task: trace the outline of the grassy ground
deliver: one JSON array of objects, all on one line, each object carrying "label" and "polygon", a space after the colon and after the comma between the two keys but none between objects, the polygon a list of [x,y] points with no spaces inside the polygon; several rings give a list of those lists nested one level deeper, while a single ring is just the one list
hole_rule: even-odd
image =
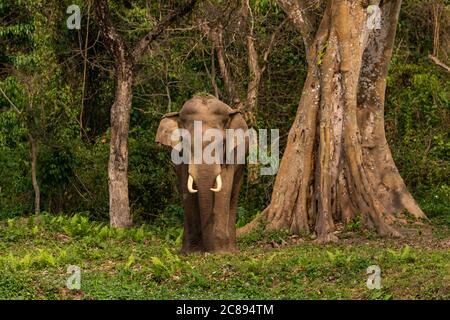
[{"label": "grassy ground", "polygon": [[[262,235],[257,231],[239,240],[240,253],[225,255],[198,254],[186,256],[178,255],[181,239],[181,229],[174,227],[140,227],[125,231],[112,230],[107,226],[78,215],[72,217],[43,215],[38,217],[13,219],[0,221],[0,299],[248,299],[450,299],[450,235],[447,221],[436,219],[429,225],[415,225],[402,240],[390,240],[380,239],[371,233],[355,231],[357,224],[349,226],[339,234],[340,244],[320,245],[311,240],[302,240],[279,232]],[[367,277],[366,270],[369,265],[378,265],[381,269],[381,290],[369,290],[366,285]],[[81,290],[68,290],[66,286],[68,264],[81,267]]]}]

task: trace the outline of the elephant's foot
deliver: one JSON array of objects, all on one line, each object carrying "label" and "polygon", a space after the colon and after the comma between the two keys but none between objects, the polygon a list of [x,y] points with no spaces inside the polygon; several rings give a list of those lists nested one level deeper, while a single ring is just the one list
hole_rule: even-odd
[{"label": "elephant's foot", "polygon": [[181,250],[180,249],[181,254],[185,254],[196,253],[196,252],[200,253],[205,252],[205,250],[203,246],[197,245],[186,245],[188,246],[183,246]]},{"label": "elephant's foot", "polygon": [[236,246],[218,247],[206,248],[202,246],[196,245],[186,245],[185,247],[184,245],[180,251],[181,254],[202,253],[211,253],[220,254],[235,253],[239,252],[239,251]]},{"label": "elephant's foot", "polygon": [[222,249],[210,251],[207,252],[209,252],[217,254],[223,254],[236,253],[240,251],[236,248],[231,248],[233,249]]},{"label": "elephant's foot", "polygon": [[205,251],[206,252],[220,254],[231,253],[235,253],[239,252],[238,248],[234,245],[229,245],[231,246],[219,247],[214,247],[206,248]]}]

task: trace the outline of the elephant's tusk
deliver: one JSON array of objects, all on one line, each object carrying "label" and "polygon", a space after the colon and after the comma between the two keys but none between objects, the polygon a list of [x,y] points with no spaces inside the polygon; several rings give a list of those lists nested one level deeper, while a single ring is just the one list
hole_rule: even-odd
[{"label": "elephant's tusk", "polygon": [[214,192],[220,192],[222,188],[222,179],[220,173],[216,178],[217,187],[215,188],[211,188],[210,190]]},{"label": "elephant's tusk", "polygon": [[188,191],[191,193],[196,193],[199,191],[194,189],[193,188],[193,183],[194,181],[192,176],[190,175],[189,175],[187,183]]}]

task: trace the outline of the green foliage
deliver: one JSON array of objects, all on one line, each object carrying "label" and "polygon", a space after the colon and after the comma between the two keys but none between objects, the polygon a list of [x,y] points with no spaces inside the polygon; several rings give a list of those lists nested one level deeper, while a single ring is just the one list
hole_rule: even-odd
[{"label": "green foliage", "polygon": [[10,251],[7,256],[2,256],[0,260],[0,268],[16,271],[25,270],[32,268],[41,269],[41,268],[54,267],[59,264],[66,261],[67,253],[65,250],[60,250],[59,254],[54,254],[50,252],[45,249],[38,248],[34,253],[28,253],[21,257],[16,256]]},{"label": "green foliage", "polygon": [[[447,217],[450,197],[441,190],[447,189],[450,184],[450,159],[449,155],[450,127],[450,83],[448,73],[432,63],[427,56],[433,49],[433,31],[427,12],[431,11],[430,1],[403,1],[397,38],[397,43],[402,45],[394,54],[388,76],[388,86],[386,96],[385,116],[387,137],[397,166],[405,182],[416,198],[427,215]],[[443,19],[441,28],[445,28],[446,19]]]},{"label": "green foliage", "polygon": [[406,245],[401,249],[397,251],[396,250],[388,249],[387,252],[394,258],[400,261],[402,261],[410,263],[417,261],[415,253],[412,251],[410,246]]},{"label": "green foliage", "polygon": [[285,240],[290,234],[289,230],[283,229],[279,230],[277,230],[269,231],[267,234],[267,238],[269,242],[277,243],[280,244],[284,242]]},{"label": "green foliage", "polygon": [[327,42],[323,44],[318,53],[317,60],[317,64],[319,67],[322,63],[322,61],[326,53],[327,48],[328,44],[328,42]]},{"label": "green foliage", "polygon": [[168,247],[163,247],[161,257],[155,256],[151,256],[151,265],[149,266],[149,270],[151,273],[153,278],[158,282],[172,278],[177,273],[184,269],[185,271],[191,267],[189,263],[182,261],[177,255],[172,253]]},{"label": "green foliage", "polygon": [[419,200],[421,206],[425,212],[427,212],[428,217],[435,219],[436,221],[440,221],[440,223],[450,225],[450,185],[441,185],[441,186],[430,190],[422,197]]},{"label": "green foliage", "polygon": [[393,295],[390,293],[386,292],[386,290],[371,290],[368,296],[369,299],[374,300],[391,300],[393,299]]},{"label": "green foliage", "polygon": [[[65,215],[56,216],[45,214],[40,216],[0,220],[0,299],[49,299],[263,299],[449,299],[448,274],[449,253],[446,247],[439,245],[430,245],[429,238],[407,239],[411,244],[399,244],[397,240],[368,240],[364,243],[323,245],[308,241],[275,249],[262,248],[257,241],[249,247],[240,241],[240,253],[214,255],[206,254],[178,255],[179,246],[173,236],[164,233],[164,229],[145,225],[127,230],[118,231],[78,214],[69,218]],[[81,270],[81,291],[71,291],[66,289],[67,265],[78,265]],[[367,277],[366,270],[369,265],[379,265],[381,269],[381,290],[369,290],[366,286]],[[437,225],[433,228],[448,230],[443,226]]]},{"label": "green foliage", "polygon": [[261,223],[260,223],[248,233],[244,235],[243,235],[239,238],[239,242],[240,242],[245,245],[249,245],[254,244],[258,242],[263,241],[264,238],[265,240],[265,224]]},{"label": "green foliage", "polygon": [[327,254],[332,264],[338,266],[338,267],[343,266],[344,266],[350,263],[354,257],[351,255],[347,255],[342,251],[338,249],[337,248],[334,252],[328,251],[327,250]]},{"label": "green foliage", "polygon": [[345,230],[348,231],[356,231],[361,229],[361,221],[360,216],[357,216],[357,217],[349,221],[345,226]]},{"label": "green foliage", "polygon": [[444,204],[448,201],[448,197],[432,199],[429,195],[435,194],[436,189],[450,185],[450,152],[448,141],[450,141],[450,90],[448,75],[440,73],[436,68],[428,63],[421,62],[417,64],[401,63],[399,56],[393,63],[388,81],[386,112],[387,133],[394,158],[402,176],[410,189],[419,199],[424,198],[432,202],[425,204],[426,207],[439,206],[438,202]]}]

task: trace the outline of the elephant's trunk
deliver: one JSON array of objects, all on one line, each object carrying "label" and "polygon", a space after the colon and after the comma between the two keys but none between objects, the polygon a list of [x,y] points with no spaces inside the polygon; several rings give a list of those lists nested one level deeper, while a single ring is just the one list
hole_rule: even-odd
[{"label": "elephant's trunk", "polygon": [[189,174],[193,180],[193,188],[199,191],[195,194],[198,200],[198,205],[202,235],[202,240],[206,251],[226,251],[228,247],[228,232],[227,221],[228,223],[229,206],[225,192],[227,180],[223,175],[220,165],[198,164],[200,165],[189,164]]}]

